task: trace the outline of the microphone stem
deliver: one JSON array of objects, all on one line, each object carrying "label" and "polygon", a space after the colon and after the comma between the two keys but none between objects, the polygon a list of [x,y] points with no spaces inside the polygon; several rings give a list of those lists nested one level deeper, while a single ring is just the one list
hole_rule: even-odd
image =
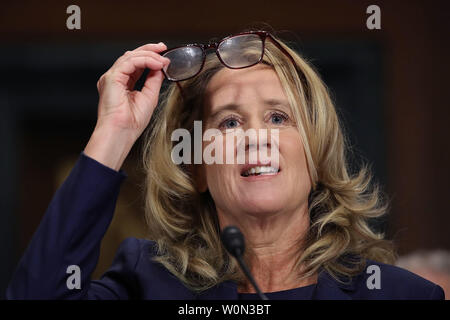
[{"label": "microphone stem", "polygon": [[261,300],[268,300],[268,299],[261,291],[256,282],[252,276],[249,270],[243,260],[242,255],[238,254],[236,257],[237,260],[242,269],[256,291],[259,296]]}]

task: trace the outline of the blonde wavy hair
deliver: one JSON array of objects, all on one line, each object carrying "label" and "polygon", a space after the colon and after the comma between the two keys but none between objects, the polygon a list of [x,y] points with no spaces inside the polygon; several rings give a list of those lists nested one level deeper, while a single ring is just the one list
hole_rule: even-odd
[{"label": "blonde wavy hair", "polygon": [[[309,199],[310,229],[299,248],[295,268],[299,271],[298,278],[306,278],[324,270],[341,282],[361,272],[365,266],[365,260],[370,259],[385,263],[393,263],[395,256],[391,242],[383,239],[384,235],[375,233],[369,226],[369,219],[382,216],[387,209],[377,185],[371,183],[372,178],[368,166],[363,166],[357,174],[351,174],[346,158],[348,146],[327,88],[311,65],[289,46],[274,36],[283,48],[292,56],[294,63],[267,38],[263,62],[276,72],[288,99],[304,146],[312,188]],[[242,281],[243,277],[235,261],[225,250],[220,240],[220,230],[214,202],[208,191],[201,193],[197,190],[193,165],[175,165],[171,158],[171,152],[174,144],[171,140],[171,133],[178,128],[184,128],[193,133],[193,120],[202,120],[203,99],[205,90],[212,76],[224,67],[212,53],[207,58],[202,72],[194,78],[181,82],[182,93],[174,82],[161,94],[159,107],[155,111],[144,139],[143,162],[146,175],[145,186],[145,215],[149,230],[149,238],[157,243],[158,252],[154,259],[163,265],[191,290],[202,291],[226,280]]]}]

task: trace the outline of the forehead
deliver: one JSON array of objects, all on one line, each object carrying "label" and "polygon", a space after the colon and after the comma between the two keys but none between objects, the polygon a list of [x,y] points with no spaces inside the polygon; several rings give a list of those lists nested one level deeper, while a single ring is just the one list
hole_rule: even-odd
[{"label": "forehead", "polygon": [[231,103],[240,103],[249,102],[249,99],[254,100],[266,100],[273,99],[286,100],[286,96],[276,72],[271,67],[261,64],[252,67],[243,69],[235,69],[223,68],[211,78],[206,89],[205,105],[213,110],[216,106]]}]

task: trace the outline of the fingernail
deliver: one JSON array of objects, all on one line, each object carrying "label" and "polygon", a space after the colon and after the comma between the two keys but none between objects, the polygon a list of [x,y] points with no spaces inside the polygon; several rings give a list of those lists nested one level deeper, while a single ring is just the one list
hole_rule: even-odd
[{"label": "fingernail", "polygon": [[158,45],[162,46],[166,46],[165,45],[163,42],[159,42]]}]

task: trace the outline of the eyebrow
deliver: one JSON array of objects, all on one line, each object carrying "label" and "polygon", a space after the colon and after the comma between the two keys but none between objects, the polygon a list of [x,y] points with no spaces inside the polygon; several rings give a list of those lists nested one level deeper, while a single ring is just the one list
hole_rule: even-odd
[{"label": "eyebrow", "polygon": [[[216,108],[219,109],[207,117],[209,118],[207,119],[213,119],[217,117],[217,116],[225,111],[235,111],[240,109],[244,109],[244,105],[234,103],[230,103]],[[287,100],[273,99],[267,99],[263,101],[263,103],[268,106],[282,106],[289,111],[290,111],[290,109],[289,104]]]}]

